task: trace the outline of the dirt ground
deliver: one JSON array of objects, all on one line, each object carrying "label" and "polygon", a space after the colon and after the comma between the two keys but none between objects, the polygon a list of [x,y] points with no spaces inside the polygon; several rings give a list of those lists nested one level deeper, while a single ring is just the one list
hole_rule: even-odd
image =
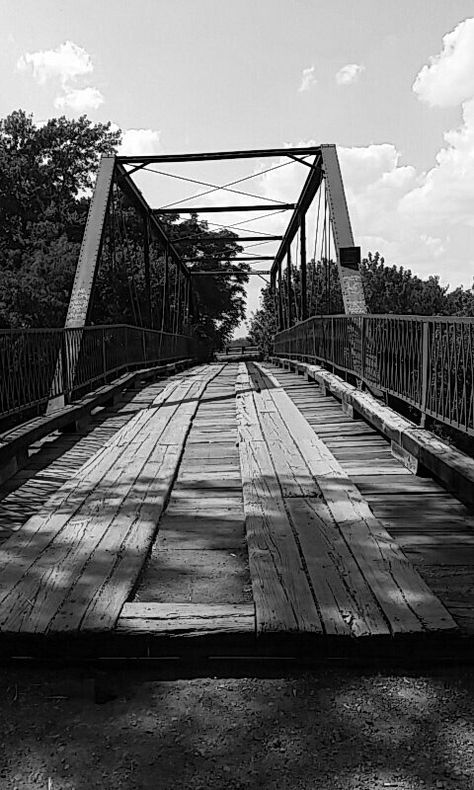
[{"label": "dirt ground", "polygon": [[93,790],[180,790],[264,788],[319,790],[379,790],[383,788],[471,790],[474,786],[474,674],[469,668],[422,676],[390,675],[321,670],[306,675],[266,678],[200,678],[181,680],[149,680],[130,671],[102,674],[92,680],[90,671],[31,669],[8,667],[1,670],[0,790]]}]

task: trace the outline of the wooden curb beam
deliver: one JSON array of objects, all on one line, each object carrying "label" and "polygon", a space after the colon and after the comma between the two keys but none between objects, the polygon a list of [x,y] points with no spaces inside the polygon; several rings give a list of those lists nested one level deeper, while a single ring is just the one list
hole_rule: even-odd
[{"label": "wooden curb beam", "polygon": [[381,403],[368,393],[362,392],[336,375],[329,372],[320,366],[274,356],[270,361],[281,367],[286,367],[306,375],[309,380],[314,380],[329,393],[340,400],[345,410],[350,409],[372,425],[390,440],[393,454],[414,474],[426,469],[463,503],[470,508],[474,508],[474,459],[445,443],[431,432],[416,425]]},{"label": "wooden curb beam", "polygon": [[75,431],[84,426],[90,418],[92,410],[98,406],[112,405],[124,390],[139,387],[142,382],[150,378],[169,375],[190,366],[194,360],[186,359],[164,365],[160,365],[124,374],[109,384],[100,387],[76,402],[48,414],[37,417],[0,434],[0,485],[12,476],[28,462],[28,448],[37,441],[58,430],[65,431]]}]

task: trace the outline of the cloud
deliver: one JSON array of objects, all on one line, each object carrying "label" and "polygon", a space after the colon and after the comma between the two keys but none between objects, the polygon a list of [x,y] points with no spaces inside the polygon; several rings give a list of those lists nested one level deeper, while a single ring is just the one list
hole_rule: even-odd
[{"label": "cloud", "polygon": [[315,75],[315,66],[311,66],[302,70],[302,75],[301,82],[297,92],[304,92],[308,91],[315,85],[317,81]]},{"label": "cloud", "polygon": [[119,154],[131,156],[146,155],[150,155],[158,153],[162,150],[160,140],[161,132],[150,129],[138,128],[140,129],[128,129],[123,131],[121,145],[119,149]]},{"label": "cloud", "polygon": [[17,63],[18,71],[27,72],[31,70],[33,77],[41,86],[51,79],[59,79],[64,88],[79,77],[93,72],[93,65],[89,54],[82,48],[70,41],[66,41],[58,46],[55,50],[44,50],[31,53],[26,53],[20,57]]},{"label": "cloud", "polygon": [[433,106],[443,107],[461,105],[462,122],[457,128],[446,131],[444,135],[445,144],[436,155],[435,165],[423,176],[418,187],[405,196],[400,207],[406,217],[415,216],[426,227],[437,227],[440,223],[474,228],[474,215],[472,209],[474,202],[474,19],[467,19],[443,37],[443,50],[437,55],[430,58],[429,65],[425,65],[416,77],[413,88],[419,99]]},{"label": "cloud", "polygon": [[65,95],[56,97],[54,104],[56,108],[62,109],[69,108],[74,112],[83,113],[91,109],[96,109],[104,102],[104,98],[101,92],[97,88],[89,87],[79,89],[67,89]]},{"label": "cloud", "polygon": [[443,49],[438,55],[430,57],[429,64],[425,65],[418,74],[413,85],[413,90],[421,100],[432,106],[447,107],[458,105],[474,96],[474,17],[463,21],[452,31],[443,37]]},{"label": "cloud", "polygon": [[54,100],[54,106],[59,109],[66,110],[81,114],[89,110],[97,109],[104,101],[104,96],[97,88],[87,84],[87,77],[93,72],[94,68],[91,57],[87,51],[69,40],[61,44],[55,50],[42,50],[22,55],[17,62],[17,69],[21,72],[30,73],[39,85],[43,86],[48,82],[59,83],[61,87],[61,92]]},{"label": "cloud", "polygon": [[348,64],[344,66],[336,73],[335,78],[338,85],[348,85],[353,83],[357,81],[365,68],[364,66],[356,64]]}]

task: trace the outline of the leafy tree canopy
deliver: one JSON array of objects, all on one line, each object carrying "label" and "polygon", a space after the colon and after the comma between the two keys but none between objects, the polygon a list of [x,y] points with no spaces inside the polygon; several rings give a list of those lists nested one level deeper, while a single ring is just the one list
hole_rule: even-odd
[{"label": "leafy tree canopy", "polygon": [[[368,311],[373,314],[454,315],[474,316],[474,286],[467,290],[461,286],[451,291],[448,286],[440,286],[439,277],[432,275],[424,280],[403,267],[388,266],[379,252],[369,253],[367,258],[362,260],[361,273]],[[339,314],[344,312],[342,296],[336,264],[332,261],[310,261],[307,266],[307,295],[309,315]],[[249,337],[267,352],[271,346],[271,340],[278,327],[276,308],[277,303],[268,287],[262,291],[262,307],[251,317]],[[300,319],[299,309],[301,290],[300,271],[293,268],[294,314]],[[282,287],[283,304],[286,304],[286,286],[283,278]]]},{"label": "leafy tree canopy", "polygon": [[[100,156],[115,152],[121,138],[120,131],[112,130],[111,124],[92,123],[85,115],[78,119],[54,118],[39,126],[34,124],[32,116],[19,109],[0,122],[0,327],[61,326],[64,321],[89,203],[89,196]],[[239,275],[200,276],[193,279],[195,308],[192,326],[180,327],[206,339],[218,348],[230,338],[234,329],[245,316],[245,298],[246,266],[232,265],[232,259],[240,249],[235,241],[223,241],[228,231],[214,232],[194,215],[185,220],[165,215],[161,219],[182,257],[199,258],[196,268],[202,270],[234,269]],[[112,202],[116,225],[107,232],[98,272],[92,317],[93,323],[116,323],[149,324],[148,298],[144,271],[142,220],[119,192]],[[178,326],[173,319],[178,301],[185,296],[176,290],[176,273],[171,265],[165,290],[163,251],[153,242],[151,248],[151,326],[175,332]],[[163,310],[165,295],[167,309]]]}]

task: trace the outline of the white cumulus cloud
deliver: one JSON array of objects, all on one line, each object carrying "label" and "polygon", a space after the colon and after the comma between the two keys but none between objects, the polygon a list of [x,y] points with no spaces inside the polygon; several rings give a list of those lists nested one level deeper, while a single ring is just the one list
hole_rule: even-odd
[{"label": "white cumulus cloud", "polygon": [[79,89],[67,89],[64,95],[57,96],[54,103],[56,108],[63,109],[69,108],[74,112],[83,113],[91,109],[96,109],[104,102],[104,98],[101,92],[97,88],[89,87]]},{"label": "white cumulus cloud", "polygon": [[134,156],[137,155],[150,155],[158,153],[161,151],[160,137],[161,133],[155,130],[142,128],[136,129],[128,129],[123,131],[122,138],[122,142],[118,152],[122,155]]},{"label": "white cumulus cloud", "polygon": [[34,78],[40,85],[44,85],[47,80],[55,78],[60,80],[61,84],[65,86],[77,78],[93,71],[93,65],[89,54],[82,48],[70,41],[66,41],[58,46],[55,50],[42,50],[30,53],[26,53],[20,57],[17,63],[18,70],[25,72],[31,71]]},{"label": "white cumulus cloud", "polygon": [[458,105],[462,102],[474,97],[474,17],[463,21],[452,31],[443,37],[443,49],[439,54],[430,58],[428,63],[421,70],[417,76],[413,85],[413,89],[420,99],[432,106],[448,107]]},{"label": "white cumulus cloud", "polygon": [[22,72],[30,73],[37,83],[42,86],[49,82],[60,86],[61,91],[54,100],[54,106],[59,109],[68,110],[73,114],[77,113],[81,114],[88,110],[97,109],[104,101],[103,95],[97,88],[90,85],[88,77],[95,70],[91,57],[87,51],[73,42],[68,40],[61,44],[55,50],[41,50],[34,52],[28,52],[21,56],[17,62],[17,69]]},{"label": "white cumulus cloud", "polygon": [[314,65],[307,68],[303,69],[302,73],[301,82],[297,92],[305,92],[311,89],[311,87],[315,85],[317,81],[315,75],[315,69]]},{"label": "white cumulus cloud", "polygon": [[344,66],[337,72],[335,77],[337,84],[342,85],[348,85],[353,83],[357,81],[365,68],[364,66],[357,64],[348,64]]}]

